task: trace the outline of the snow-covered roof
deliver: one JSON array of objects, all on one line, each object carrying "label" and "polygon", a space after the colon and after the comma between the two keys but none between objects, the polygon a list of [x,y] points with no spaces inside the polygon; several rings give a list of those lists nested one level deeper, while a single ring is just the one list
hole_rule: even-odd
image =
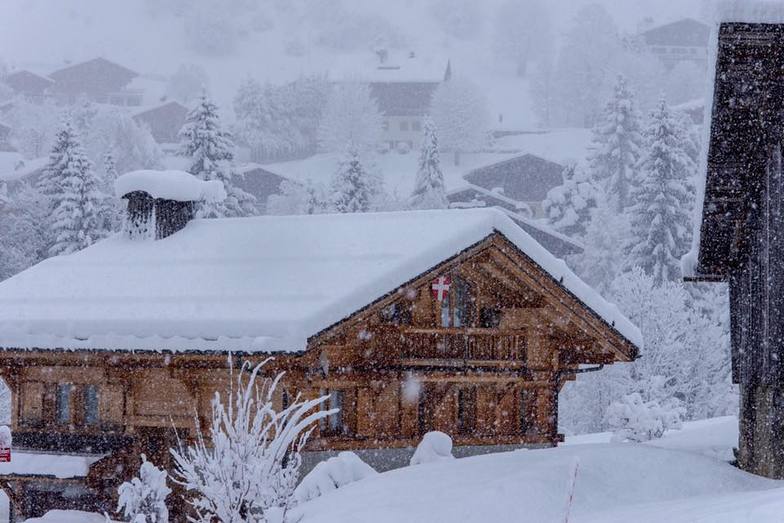
[{"label": "snow-covered roof", "polygon": [[339,57],[332,66],[329,75],[331,81],[357,81],[371,83],[436,83],[444,81],[447,71],[449,60],[442,57],[420,56],[413,52],[406,52],[391,50],[387,50],[387,60],[382,63],[378,55],[374,53],[349,54]]},{"label": "snow-covered roof", "polygon": [[50,476],[60,479],[66,479],[86,476],[90,466],[103,456],[97,455],[76,455],[13,450],[11,462],[0,462],[0,475],[39,476]]},{"label": "snow-covered roof", "polygon": [[268,216],[236,219],[194,220],[176,234],[155,242],[137,242],[119,234],[75,254],[51,258],[5,281],[0,284],[0,348],[108,349],[112,350],[287,351],[305,350],[307,339],[498,230],[515,245],[634,345],[642,346],[640,331],[570,270],[500,211],[492,209],[474,209],[306,216]]},{"label": "snow-covered roof", "polygon": [[115,181],[115,196],[122,197],[134,191],[143,191],[156,198],[180,201],[222,201],[227,197],[223,184],[219,181],[204,181],[185,171],[173,170],[138,170],[121,175]]}]

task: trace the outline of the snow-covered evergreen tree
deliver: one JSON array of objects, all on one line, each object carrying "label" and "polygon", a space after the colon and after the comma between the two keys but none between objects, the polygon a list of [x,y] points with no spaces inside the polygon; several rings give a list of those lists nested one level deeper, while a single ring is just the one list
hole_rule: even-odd
[{"label": "snow-covered evergreen tree", "polygon": [[582,278],[600,293],[605,293],[611,284],[624,268],[626,256],[625,246],[630,233],[630,227],[626,214],[617,215],[611,208],[606,196],[601,192],[597,197],[597,204],[590,212],[591,217],[582,240],[585,247],[584,252],[575,256],[573,260],[575,269]]},{"label": "snow-covered evergreen tree", "polygon": [[687,154],[688,138],[683,136],[681,124],[673,117],[665,101],[661,100],[657,108],[653,111],[649,125],[645,132],[646,151],[641,163],[640,181],[633,193],[635,203],[630,209],[632,232],[629,263],[641,267],[652,275],[657,283],[674,280],[680,276],[680,258],[689,249],[690,243],[692,193],[689,186],[694,168],[694,164]]},{"label": "snow-covered evergreen tree", "polygon": [[85,154],[70,120],[66,119],[62,129],[58,132],[55,145],[50,156],[50,160],[39,182],[39,189],[50,199],[49,223],[51,239],[49,255],[68,254],[85,248],[107,234],[101,216],[106,196],[99,190],[100,181],[94,171],[92,163]]},{"label": "snow-covered evergreen tree", "polygon": [[363,165],[358,148],[352,144],[348,147],[345,158],[341,161],[332,183],[332,205],[335,211],[341,213],[364,212],[371,210],[371,205],[374,195],[373,179]]},{"label": "snow-covered evergreen tree", "polygon": [[489,140],[489,132],[491,120],[486,97],[483,91],[474,83],[466,79],[457,77],[441,83],[433,95],[430,110],[430,114],[438,130],[441,150],[454,152],[455,165],[459,163],[459,153],[477,150],[486,145]]},{"label": "snow-covered evergreen tree", "polygon": [[344,82],[334,86],[328,97],[327,101],[318,130],[318,142],[321,150],[329,152],[339,152],[343,150],[347,143],[351,143],[359,152],[364,153],[374,150],[380,141],[382,129],[382,116],[375,99],[372,96],[369,85],[357,82]]},{"label": "snow-covered evergreen tree", "polygon": [[557,230],[571,236],[579,237],[584,235],[591,218],[591,210],[596,207],[599,192],[587,172],[575,163],[571,163],[564,168],[563,175],[563,184],[548,191],[543,204],[543,209],[549,223]]},{"label": "snow-covered evergreen tree", "polygon": [[171,491],[167,484],[167,472],[154,466],[151,462],[147,461],[146,457],[143,453],[141,457],[142,461],[138,477],[134,477],[131,481],[122,483],[118,489],[119,498],[118,503],[118,511],[122,511],[124,516],[132,523],[169,523],[169,515],[165,500]]},{"label": "snow-covered evergreen tree", "polygon": [[410,206],[415,209],[436,209],[448,207],[443,173],[440,166],[439,149],[437,133],[435,125],[431,118],[426,118],[423,130],[424,136],[421,148],[419,163],[414,189],[410,201]]},{"label": "snow-covered evergreen tree", "polygon": [[636,166],[641,156],[643,140],[641,133],[641,125],[634,97],[625,77],[619,74],[611,100],[607,104],[599,121],[593,130],[593,153],[591,157],[591,174],[594,180],[604,184],[606,193],[610,196],[611,208],[619,213],[631,205],[631,189],[635,179]]},{"label": "snow-covered evergreen tree", "polygon": [[614,432],[613,441],[621,441],[642,442],[660,438],[667,429],[680,429],[685,411],[680,401],[675,398],[662,402],[655,400],[645,401],[639,393],[632,393],[609,405],[606,414],[606,420],[609,427]]},{"label": "snow-covered evergreen tree", "polygon": [[200,206],[199,215],[207,218],[245,216],[255,214],[255,198],[233,184],[233,171],[234,147],[230,133],[222,129],[217,107],[204,93],[188,115],[185,123],[179,133],[180,143],[179,154],[190,159],[189,172],[203,180],[218,180],[222,182],[227,194],[226,201],[214,203],[205,203]]}]

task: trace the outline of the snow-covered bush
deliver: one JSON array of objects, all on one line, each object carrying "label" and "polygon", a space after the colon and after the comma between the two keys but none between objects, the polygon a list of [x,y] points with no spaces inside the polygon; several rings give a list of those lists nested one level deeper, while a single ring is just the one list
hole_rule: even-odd
[{"label": "snow-covered bush", "polygon": [[175,462],[174,480],[190,492],[189,502],[198,516],[193,521],[205,523],[217,520],[227,523],[268,523],[280,521],[294,500],[294,492],[301,462],[300,452],[307,441],[315,422],[338,411],[318,409],[328,396],[306,400],[297,395],[289,406],[279,411],[273,406],[273,398],[282,373],[273,378],[260,378],[259,373],[269,359],[252,369],[246,362],[237,376],[230,368],[230,381],[233,385],[224,399],[218,391],[212,401],[212,416],[206,438],[196,417],[196,442],[189,447],[180,442],[179,448],[170,450]]},{"label": "snow-covered bush", "polygon": [[353,482],[378,474],[373,468],[361,460],[357,455],[352,452],[345,451],[318,464],[305,476],[295,490],[294,495],[296,501],[301,503],[320,496]]},{"label": "snow-covered bush", "polygon": [[422,440],[417,447],[410,461],[410,466],[441,461],[455,458],[451,453],[453,444],[451,437],[444,433],[439,431],[432,431],[425,434]]},{"label": "snow-covered bush", "polygon": [[167,472],[154,466],[151,462],[146,460],[146,456],[142,454],[142,462],[138,477],[134,477],[130,482],[124,482],[118,489],[119,498],[118,505],[118,511],[122,511],[125,518],[134,523],[168,523],[169,519],[168,510],[165,501],[171,491],[167,485]]},{"label": "snow-covered bush", "polygon": [[678,399],[671,398],[661,403],[655,400],[645,401],[639,393],[632,393],[623,397],[620,401],[612,403],[608,408],[606,414],[606,421],[614,433],[613,441],[626,441],[641,442],[659,438],[669,429],[680,429],[685,410]]},{"label": "snow-covered bush", "polygon": [[585,234],[587,226],[591,218],[591,210],[597,206],[598,189],[585,170],[573,163],[566,166],[563,172],[563,184],[553,188],[548,192],[542,206],[548,221],[555,229],[568,235],[581,236]]}]

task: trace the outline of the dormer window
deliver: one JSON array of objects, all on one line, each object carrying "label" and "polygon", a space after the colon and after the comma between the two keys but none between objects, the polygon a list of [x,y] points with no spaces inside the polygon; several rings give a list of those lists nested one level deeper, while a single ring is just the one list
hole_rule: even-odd
[{"label": "dormer window", "polygon": [[445,297],[440,303],[440,315],[442,327],[453,327],[458,328],[472,326],[474,319],[473,309],[474,307],[474,300],[472,290],[470,286],[466,281],[459,277],[452,277],[452,282],[449,291]]}]

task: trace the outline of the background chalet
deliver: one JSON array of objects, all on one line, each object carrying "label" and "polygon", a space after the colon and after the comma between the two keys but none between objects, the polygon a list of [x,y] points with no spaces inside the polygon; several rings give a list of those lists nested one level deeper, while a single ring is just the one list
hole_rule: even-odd
[{"label": "background chalet", "polygon": [[[274,354],[269,370],[286,370],[279,402],[284,405],[295,395],[330,395],[328,406],[342,409],[319,426],[309,444],[310,466],[328,453],[351,448],[381,470],[403,464],[425,431],[440,430],[453,435],[458,455],[522,446],[552,446],[562,439],[557,430],[557,399],[560,388],[578,373],[614,362],[634,360],[641,342],[638,330],[500,211],[487,209],[197,220],[187,223],[200,187],[173,190],[164,183],[147,187],[144,176],[118,183],[135,216],[157,217],[158,240],[132,240],[123,233],[75,254],[46,261],[0,284],[0,368],[13,393],[12,422],[17,448],[52,453],[51,466],[77,455],[89,458],[85,476],[59,480],[44,469],[24,470],[24,463],[0,469],[0,477],[18,515],[36,515],[51,507],[90,506],[110,511],[117,483],[136,471],[141,451],[157,464],[169,466],[168,448],[175,444],[172,424],[184,438],[193,435],[194,413],[205,422],[213,393],[227,386],[227,352],[238,361],[258,362]],[[163,180],[187,173],[160,173]]]}]

